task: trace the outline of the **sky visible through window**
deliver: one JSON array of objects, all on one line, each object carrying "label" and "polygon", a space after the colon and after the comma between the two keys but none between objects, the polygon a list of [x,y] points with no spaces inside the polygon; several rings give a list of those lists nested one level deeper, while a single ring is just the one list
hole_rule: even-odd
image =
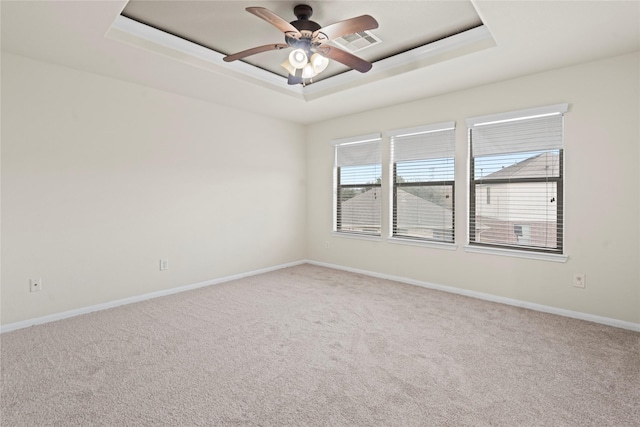
[{"label": "sky visible through window", "polygon": [[369,184],[379,183],[381,180],[381,164],[372,164],[370,165],[344,166],[340,168],[340,185]]},{"label": "sky visible through window", "polygon": [[396,162],[396,172],[399,182],[422,182],[445,181],[454,181],[454,158],[440,158],[438,159],[430,159]]},{"label": "sky visible through window", "polygon": [[[400,162],[396,163],[396,172],[403,182],[421,182],[454,180],[453,158],[441,158]],[[544,153],[544,151],[535,151],[533,152],[512,153],[474,158],[475,164],[475,179],[480,179],[500,170]],[[363,165],[342,167],[340,181],[342,185],[364,184],[381,183],[381,165],[376,163],[371,165]],[[551,152],[558,153],[557,149]]]}]

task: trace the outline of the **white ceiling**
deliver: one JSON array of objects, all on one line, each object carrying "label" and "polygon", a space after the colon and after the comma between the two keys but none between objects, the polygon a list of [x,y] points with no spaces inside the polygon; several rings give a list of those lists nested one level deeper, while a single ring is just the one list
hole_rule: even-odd
[{"label": "white ceiling", "polygon": [[[278,91],[259,81],[249,79],[219,66],[201,66],[197,62],[181,60],[114,39],[105,37],[127,3],[123,0],[109,1],[5,1],[0,2],[2,50],[40,60],[119,79],[257,113],[301,123],[311,123],[343,115],[399,103],[505,79],[640,50],[640,1],[547,1],[535,2],[513,1],[470,1],[495,41],[495,46],[437,61],[422,61],[411,69],[403,69],[403,73],[362,81],[357,79],[319,97],[295,97],[285,91]],[[334,8],[329,16],[319,12],[327,2],[307,2],[314,7],[313,19],[323,24],[368,12],[369,4],[381,26],[393,16],[393,8],[399,5],[417,10],[428,1],[386,2],[330,2],[344,5],[345,16],[337,16]],[[250,5],[267,7],[283,17],[290,2],[256,1]],[[248,33],[265,23],[245,12]],[[220,2],[208,2],[227,7],[236,3],[239,9],[244,9],[246,1]]]}]

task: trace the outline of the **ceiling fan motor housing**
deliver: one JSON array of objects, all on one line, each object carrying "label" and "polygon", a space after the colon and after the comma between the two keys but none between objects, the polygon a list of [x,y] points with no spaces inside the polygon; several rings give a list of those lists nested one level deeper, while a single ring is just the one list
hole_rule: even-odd
[{"label": "ceiling fan motor housing", "polygon": [[320,29],[321,27],[320,25],[313,21],[312,21],[305,19],[297,19],[299,20],[292,21],[291,24],[292,25],[301,32],[306,31],[312,33]]},{"label": "ceiling fan motor housing", "polygon": [[303,49],[309,54],[312,42],[312,34],[316,31],[323,27],[314,21],[309,20],[313,13],[313,9],[309,5],[302,4],[295,6],[294,13],[298,19],[289,23],[298,30],[301,34],[300,38],[291,37],[287,34],[285,34],[285,40],[288,45],[296,49]]},{"label": "ceiling fan motor housing", "polygon": [[299,4],[294,7],[294,14],[298,19],[299,20],[307,20],[312,16],[313,12],[313,10],[311,6],[303,4]]}]

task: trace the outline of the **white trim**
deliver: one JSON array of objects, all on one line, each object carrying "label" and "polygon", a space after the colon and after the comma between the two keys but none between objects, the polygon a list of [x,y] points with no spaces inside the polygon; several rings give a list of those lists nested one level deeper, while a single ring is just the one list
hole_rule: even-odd
[{"label": "white trim", "polygon": [[417,239],[394,237],[392,236],[387,238],[388,243],[415,246],[432,248],[439,249],[450,250],[454,251],[458,249],[458,245],[454,243],[450,243]]},{"label": "white trim", "polygon": [[225,55],[214,50],[186,40],[118,14],[107,34],[106,38],[123,42],[196,66],[222,74],[232,75],[231,71],[239,73],[252,79],[256,82],[266,83],[271,88],[304,99],[304,88],[300,85],[286,85],[286,78],[241,61],[235,61],[231,63],[225,63],[223,59]]},{"label": "white trim", "polygon": [[96,305],[12,323],[0,326],[0,333],[9,332],[24,328],[77,316],[159,297],[196,289],[273,271],[304,264],[310,264],[399,282],[422,287],[504,304],[571,318],[588,321],[605,325],[640,332],[640,323],[636,323],[548,306],[500,296],[448,286],[435,284],[408,278],[380,273],[312,260],[305,259],[297,261],[225,277],[141,295]]},{"label": "white trim", "polygon": [[490,122],[499,122],[517,119],[531,118],[537,116],[542,116],[556,114],[565,114],[568,110],[568,106],[567,102],[562,104],[558,104],[540,107],[526,109],[487,115],[479,116],[468,118],[466,120],[467,127],[471,128],[475,126],[486,124]]},{"label": "white trim", "polygon": [[122,16],[118,15],[104,37],[122,42],[179,60],[192,65],[201,67],[204,59],[207,70],[233,76],[236,72],[258,84],[265,83],[267,88],[291,95],[307,102],[327,96],[347,87],[362,85],[429,65],[466,55],[496,46],[496,42],[487,27],[483,25],[426,45],[415,48],[402,54],[374,62],[372,70],[365,74],[352,70],[327,78],[306,86],[286,84],[286,78],[240,61],[225,64],[222,60],[223,54]]},{"label": "white trim", "polygon": [[546,253],[514,249],[498,248],[481,246],[465,245],[465,252],[474,253],[478,253],[494,255],[505,256],[528,259],[566,263],[568,259],[568,255]]},{"label": "white trim", "polygon": [[491,33],[485,25],[480,26],[410,50],[405,53],[374,62],[371,70],[365,74],[352,70],[318,81],[304,88],[305,99],[308,101],[332,94],[348,85],[358,85],[370,83],[389,76],[396,76],[400,74],[430,65],[477,52],[491,47],[495,47],[496,43]]},{"label": "white trim", "polygon": [[237,274],[233,275],[192,284],[149,293],[85,307],[35,318],[4,325],[0,326],[0,333],[10,332],[15,330],[56,321],[85,314],[143,301],[159,297],[166,296],[222,283],[277,270],[307,263],[306,259],[293,262]]},{"label": "white trim", "polygon": [[373,133],[371,134],[363,135],[338,139],[334,139],[330,141],[331,145],[336,146],[348,145],[357,143],[361,143],[374,142],[381,141],[382,137],[381,138],[381,133]]},{"label": "white trim", "polygon": [[398,276],[390,275],[328,263],[311,260],[305,260],[309,264],[341,270],[383,279],[395,281],[408,284],[484,300],[532,310],[596,323],[619,328],[640,332],[640,323],[629,322],[617,319],[600,316],[524,301],[455,287],[436,284]]},{"label": "white trim", "polygon": [[456,121],[450,121],[446,122],[428,125],[420,126],[409,128],[405,128],[386,131],[386,136],[396,138],[435,132],[451,130],[455,130]]},{"label": "white trim", "polygon": [[332,236],[337,237],[356,239],[362,240],[377,241],[382,241],[382,236],[378,235],[370,235],[352,232],[344,231],[336,231],[332,231]]}]

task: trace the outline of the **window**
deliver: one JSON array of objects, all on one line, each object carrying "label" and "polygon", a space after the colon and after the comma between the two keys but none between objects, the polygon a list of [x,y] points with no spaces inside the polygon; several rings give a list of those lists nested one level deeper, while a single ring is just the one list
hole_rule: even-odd
[{"label": "window", "polygon": [[333,141],[335,146],[334,193],[334,231],[339,232],[378,236],[381,234],[381,161],[380,134],[364,136]]},{"label": "window", "polygon": [[429,240],[450,243],[454,243],[454,172],[455,122],[437,124],[407,129],[403,129],[387,132],[391,139],[392,193],[391,211],[391,237]]},{"label": "window", "polygon": [[470,150],[469,244],[475,246],[484,246],[563,254],[563,214],[563,113],[567,111],[567,104],[558,105],[491,116],[468,119]]},{"label": "window", "polygon": [[530,244],[531,233],[529,224],[520,224],[518,225],[514,225],[514,233],[516,236],[518,244]]}]

